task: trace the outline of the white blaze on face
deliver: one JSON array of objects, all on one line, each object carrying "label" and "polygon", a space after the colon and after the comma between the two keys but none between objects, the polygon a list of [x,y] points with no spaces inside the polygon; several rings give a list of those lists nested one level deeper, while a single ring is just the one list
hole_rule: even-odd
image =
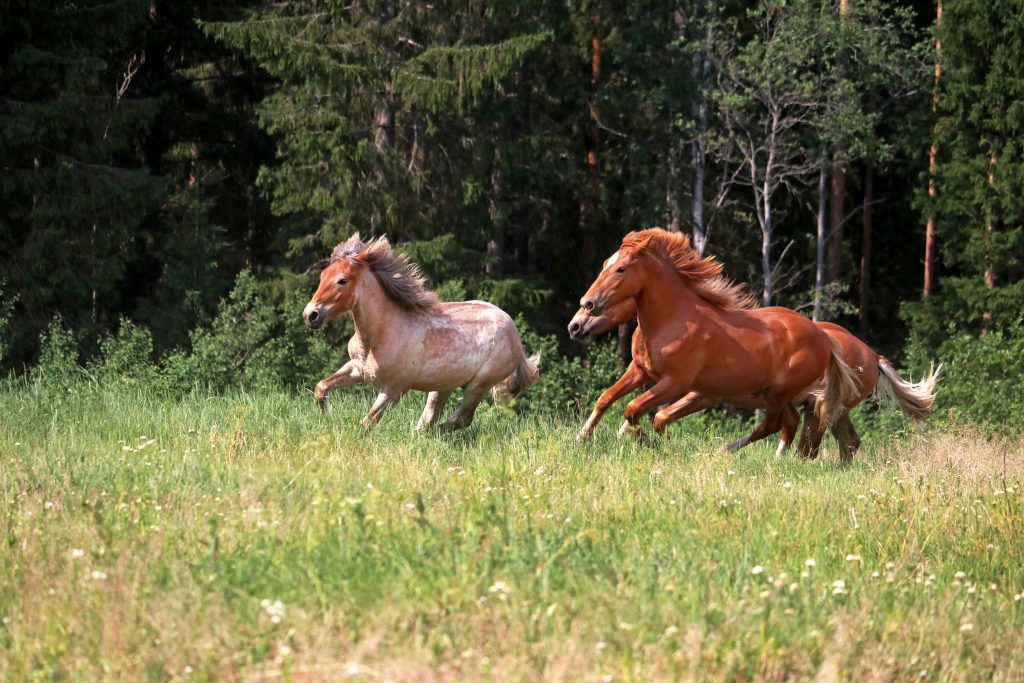
[{"label": "white blaze on face", "polygon": [[602,270],[606,270],[616,263],[619,257],[619,251],[616,251],[606,262]]}]

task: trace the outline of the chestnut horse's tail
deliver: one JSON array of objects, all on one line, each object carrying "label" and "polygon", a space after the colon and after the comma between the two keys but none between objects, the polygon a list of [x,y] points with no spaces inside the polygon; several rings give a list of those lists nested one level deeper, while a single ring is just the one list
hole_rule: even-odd
[{"label": "chestnut horse's tail", "polygon": [[524,353],[516,370],[502,382],[492,388],[492,395],[495,400],[507,400],[520,395],[536,383],[539,375],[539,366],[541,354],[537,353],[527,358]]},{"label": "chestnut horse's tail", "polygon": [[817,393],[815,408],[818,417],[824,424],[831,426],[845,413],[848,408],[858,402],[861,396],[856,374],[842,358],[842,347],[829,335],[830,359],[825,375],[823,385]]},{"label": "chestnut horse's tail", "polygon": [[924,379],[916,383],[905,380],[900,376],[888,359],[880,356],[878,365],[880,372],[876,392],[880,402],[895,404],[911,419],[921,420],[928,416],[935,398],[936,386],[941,374],[941,367],[932,366]]}]

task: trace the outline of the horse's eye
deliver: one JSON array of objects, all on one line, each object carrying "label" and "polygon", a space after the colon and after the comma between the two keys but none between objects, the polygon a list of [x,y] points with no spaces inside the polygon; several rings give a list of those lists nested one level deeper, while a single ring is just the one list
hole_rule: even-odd
[{"label": "horse's eye", "polygon": [[340,287],[340,286],[344,286],[349,281],[345,278],[340,278],[336,281],[336,285]]},{"label": "horse's eye", "polygon": [[616,269],[617,274],[618,273],[624,273],[625,269],[624,267],[620,267]]}]

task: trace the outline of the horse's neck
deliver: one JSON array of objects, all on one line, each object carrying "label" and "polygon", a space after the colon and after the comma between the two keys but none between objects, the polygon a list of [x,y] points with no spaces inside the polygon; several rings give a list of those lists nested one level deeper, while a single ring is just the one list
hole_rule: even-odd
[{"label": "horse's neck", "polygon": [[[395,338],[405,330],[412,321],[406,320],[411,316],[388,297],[374,275],[368,273],[361,279],[355,305],[352,309],[355,328],[366,350],[371,351],[377,350],[390,338]],[[392,329],[393,335],[386,334],[388,329]]]},{"label": "horse's neck", "polygon": [[657,258],[652,257],[644,289],[638,300],[638,322],[644,334],[648,338],[669,323],[688,319],[706,317],[709,313],[709,308],[704,300],[696,294],[690,286],[685,283],[675,270]]}]

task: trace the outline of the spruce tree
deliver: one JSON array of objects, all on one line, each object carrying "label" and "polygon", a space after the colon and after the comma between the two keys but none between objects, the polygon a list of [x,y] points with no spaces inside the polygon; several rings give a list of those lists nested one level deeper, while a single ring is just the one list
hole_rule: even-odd
[{"label": "spruce tree", "polygon": [[39,333],[58,312],[74,330],[96,330],[117,321],[118,312],[128,307],[132,294],[119,287],[144,249],[137,230],[157,206],[164,186],[143,165],[138,142],[156,110],[156,103],[135,97],[131,87],[143,57],[123,48],[126,36],[137,35],[145,20],[149,2],[137,0],[115,3],[98,0],[56,3],[39,0],[26,0],[5,4],[0,11],[0,43],[5,46],[0,59],[0,154],[4,174],[0,186],[0,251],[9,288],[18,295],[12,327],[11,354],[16,361],[27,361]]},{"label": "spruce tree", "polygon": [[1010,327],[1024,319],[1024,282],[1020,256],[1024,253],[1024,150],[1024,107],[1020,106],[1024,88],[1024,17],[1014,3],[945,0],[940,36],[942,45],[942,68],[935,134],[939,142],[936,169],[937,197],[924,209],[934,214],[944,273],[935,296],[928,297],[924,306],[909,309],[916,330],[937,344],[953,329],[981,333]]}]

